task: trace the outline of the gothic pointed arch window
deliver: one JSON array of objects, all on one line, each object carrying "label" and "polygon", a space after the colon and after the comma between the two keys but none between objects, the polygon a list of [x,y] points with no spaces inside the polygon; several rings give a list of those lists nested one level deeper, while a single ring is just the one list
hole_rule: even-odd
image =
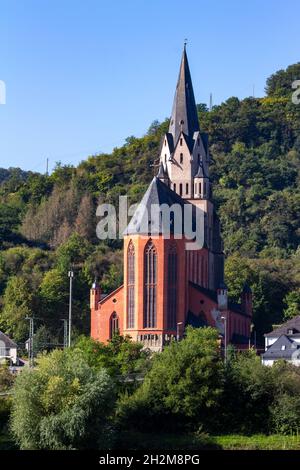
[{"label": "gothic pointed arch window", "polygon": [[144,328],[156,328],[157,324],[157,251],[155,246],[151,240],[147,244],[145,248],[144,255]]},{"label": "gothic pointed arch window", "polygon": [[167,320],[167,327],[170,329],[176,329],[177,304],[177,296],[178,288],[177,290],[178,268],[178,264],[177,251],[175,243],[170,246],[168,254],[168,297]]},{"label": "gothic pointed arch window", "polygon": [[135,324],[135,250],[132,241],[130,241],[128,246],[127,255],[127,328],[134,328]]},{"label": "gothic pointed arch window", "polygon": [[111,339],[114,335],[119,333],[119,318],[116,312],[113,312],[110,319],[110,337]]}]

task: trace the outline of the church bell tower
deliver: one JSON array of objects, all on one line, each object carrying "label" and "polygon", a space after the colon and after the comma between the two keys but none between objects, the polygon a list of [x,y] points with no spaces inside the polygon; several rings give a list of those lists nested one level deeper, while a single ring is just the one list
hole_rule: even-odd
[{"label": "church bell tower", "polygon": [[[204,230],[205,248],[207,250],[205,263],[207,274],[204,287],[215,290],[223,280],[223,264],[223,246],[220,234],[219,220],[212,201],[212,190],[209,172],[210,159],[207,135],[200,130],[198,115],[186,50],[186,46],[184,46],[168,131],[165,135],[161,146],[159,174],[156,176],[182,198],[195,205],[204,212],[205,224]],[[190,258],[196,257],[191,253]]]}]

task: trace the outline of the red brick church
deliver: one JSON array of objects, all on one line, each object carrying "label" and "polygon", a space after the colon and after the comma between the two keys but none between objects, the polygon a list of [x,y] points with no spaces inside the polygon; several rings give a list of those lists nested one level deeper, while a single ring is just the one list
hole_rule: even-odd
[{"label": "red brick church", "polygon": [[[105,296],[101,292],[101,287],[95,282],[92,287],[90,296],[91,318],[91,336],[95,339],[106,343],[117,330],[123,335],[130,335],[133,340],[142,342],[153,350],[159,350],[172,339],[182,337],[186,325],[197,327],[209,325],[218,328],[224,340],[241,348],[247,347],[249,343],[252,315],[252,292],[246,285],[241,295],[241,304],[229,303],[227,288],[224,282],[224,258],[219,219],[215,211],[212,196],[212,188],[209,172],[210,159],[207,135],[200,130],[195,100],[186,52],[184,48],[174,100],[169,128],[161,144],[159,172],[150,184],[140,204],[137,208],[124,234],[124,284],[114,291]],[[142,223],[146,213],[148,218],[153,205],[171,207],[175,204],[184,209],[188,206],[193,214],[193,221],[201,211],[203,215],[203,245],[196,249],[187,249],[187,236],[179,237],[171,216],[168,237],[160,221],[153,230],[151,218],[146,225]]]}]

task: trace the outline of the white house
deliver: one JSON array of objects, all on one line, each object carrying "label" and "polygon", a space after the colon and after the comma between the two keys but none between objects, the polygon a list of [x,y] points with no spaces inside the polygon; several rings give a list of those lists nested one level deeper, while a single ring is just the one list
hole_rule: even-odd
[{"label": "white house", "polygon": [[288,321],[272,331],[272,332],[265,334],[265,351],[261,356],[263,365],[272,365],[276,360],[282,359],[295,365],[300,367],[300,315]]},{"label": "white house", "polygon": [[17,344],[12,341],[9,337],[0,331],[0,363],[4,362],[7,360],[9,360],[11,364],[17,364],[18,360],[17,359]]}]

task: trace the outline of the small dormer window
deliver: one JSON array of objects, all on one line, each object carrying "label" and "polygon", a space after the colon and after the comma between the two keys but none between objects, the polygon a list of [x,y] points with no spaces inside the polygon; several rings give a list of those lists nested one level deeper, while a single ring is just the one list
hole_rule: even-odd
[{"label": "small dormer window", "polygon": [[282,345],[281,348],[282,352],[283,351],[286,349],[286,345]]},{"label": "small dormer window", "polygon": [[180,162],[182,165],[183,161],[183,153],[180,153]]},{"label": "small dormer window", "polygon": [[288,332],[286,332],[290,335],[291,335],[295,332],[294,331],[293,329],[288,329]]}]

